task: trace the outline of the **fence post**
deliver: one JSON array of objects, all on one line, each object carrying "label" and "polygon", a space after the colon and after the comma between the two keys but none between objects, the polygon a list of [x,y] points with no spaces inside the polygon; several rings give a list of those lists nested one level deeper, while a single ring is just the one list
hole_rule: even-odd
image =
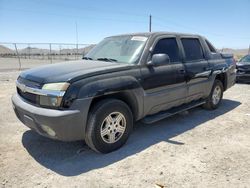
[{"label": "fence post", "polygon": [[77,55],[77,60],[78,58],[78,54],[79,56],[78,51],[78,44],[76,44],[76,48],[77,52],[76,51]]},{"label": "fence post", "polygon": [[62,59],[61,56],[61,45],[59,45],[59,59],[61,60]]},{"label": "fence post", "polygon": [[19,70],[21,70],[21,63],[19,54],[17,48],[16,43],[14,43],[15,48],[18,59],[19,66]]},{"label": "fence post", "polygon": [[50,55],[49,54],[50,57],[50,62],[52,65],[52,60],[51,47],[51,42],[49,45],[50,53],[49,51]]},{"label": "fence post", "polygon": [[31,48],[29,43],[28,46],[28,56],[30,60],[31,52]]}]

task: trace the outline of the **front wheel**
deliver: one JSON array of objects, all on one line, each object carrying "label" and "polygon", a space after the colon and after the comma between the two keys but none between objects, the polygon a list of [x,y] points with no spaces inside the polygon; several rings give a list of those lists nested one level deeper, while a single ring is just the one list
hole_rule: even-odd
[{"label": "front wheel", "polygon": [[215,81],[210,94],[206,101],[206,102],[203,106],[204,108],[212,110],[218,108],[221,102],[223,95],[223,91],[224,91],[222,82],[219,80],[215,80]]},{"label": "front wheel", "polygon": [[87,125],[85,139],[86,142],[89,147],[97,152],[106,153],[113,151],[121,147],[127,140],[132,129],[133,125],[133,119],[131,111],[127,104],[120,100],[114,99],[107,99],[97,103],[90,112]]}]

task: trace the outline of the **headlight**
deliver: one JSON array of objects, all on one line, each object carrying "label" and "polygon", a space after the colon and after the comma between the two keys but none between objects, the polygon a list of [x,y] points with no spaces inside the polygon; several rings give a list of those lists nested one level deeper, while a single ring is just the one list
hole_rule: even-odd
[{"label": "headlight", "polygon": [[46,91],[47,95],[41,95],[40,98],[40,105],[45,106],[55,107],[59,107],[61,105],[62,99],[63,96],[65,92],[69,86],[70,84],[65,82],[63,83],[54,83],[44,84],[44,87],[43,85],[42,90]]},{"label": "headlight", "polygon": [[46,90],[61,91],[66,91],[70,84],[65,82],[61,83],[54,83],[44,84],[42,88],[42,89]]}]

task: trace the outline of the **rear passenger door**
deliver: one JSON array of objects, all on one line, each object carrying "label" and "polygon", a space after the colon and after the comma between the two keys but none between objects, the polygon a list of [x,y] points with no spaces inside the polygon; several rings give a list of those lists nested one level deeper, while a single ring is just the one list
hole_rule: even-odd
[{"label": "rear passenger door", "polygon": [[164,110],[168,109],[174,106],[177,106],[185,102],[187,93],[186,87],[185,76],[185,71],[183,63],[181,62],[180,49],[175,36],[171,37],[166,37],[162,36],[157,39],[155,43],[152,47],[151,53],[148,58],[149,62],[154,54],[167,54],[170,58],[170,62],[160,66],[145,66],[141,68],[142,78],[143,78],[142,83],[145,93],[144,104],[145,114],[152,114]]},{"label": "rear passenger door", "polygon": [[209,76],[211,72],[208,68],[208,62],[205,57],[204,50],[198,37],[181,37],[180,39],[183,51],[183,58],[184,56],[183,62],[185,66],[186,74],[187,87],[188,93],[187,97],[186,102],[190,102],[190,101],[199,99],[205,96],[206,88],[206,82],[208,82]]}]

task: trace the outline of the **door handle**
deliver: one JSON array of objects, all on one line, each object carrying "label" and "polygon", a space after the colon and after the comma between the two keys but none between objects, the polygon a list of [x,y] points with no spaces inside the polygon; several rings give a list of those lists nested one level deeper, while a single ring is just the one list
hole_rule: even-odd
[{"label": "door handle", "polygon": [[203,70],[206,71],[211,71],[213,69],[210,67],[204,67]]},{"label": "door handle", "polygon": [[178,73],[185,74],[185,70],[183,69],[182,69],[178,71],[180,72]]}]

